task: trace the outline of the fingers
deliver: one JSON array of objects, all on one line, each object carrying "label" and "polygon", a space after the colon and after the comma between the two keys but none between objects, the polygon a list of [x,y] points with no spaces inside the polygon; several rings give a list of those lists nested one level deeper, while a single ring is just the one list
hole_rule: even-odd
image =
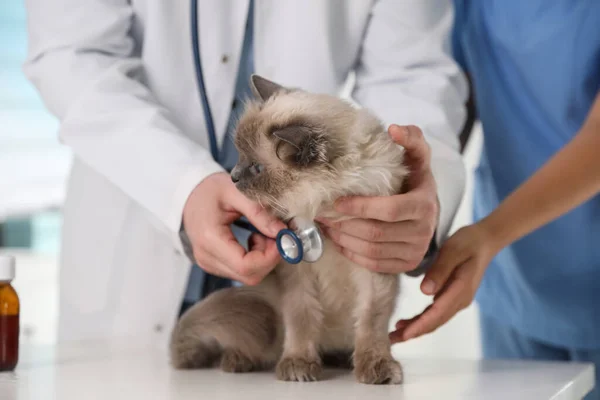
[{"label": "fingers", "polygon": [[[251,277],[258,275],[260,278],[259,282],[270,272],[271,272],[276,265],[281,261],[281,257],[278,251],[274,240],[265,238],[265,245],[263,249],[257,248],[251,248],[251,250],[244,255],[242,262],[242,268],[249,272]],[[249,284],[256,284],[258,282],[252,283]]]},{"label": "fingers", "polygon": [[389,333],[389,338],[392,344],[402,342],[405,329],[409,326],[421,316],[424,313],[431,308],[430,304],[422,313],[415,316],[409,319],[403,320],[399,320],[395,325],[395,330]]},{"label": "fingers", "polygon": [[402,336],[403,341],[409,340],[432,332],[452,318],[458,312],[469,304],[472,298],[472,294],[467,291],[467,285],[463,279],[454,279],[448,284],[448,288],[434,302],[429,309],[423,313],[412,323],[405,330]]},{"label": "fingers", "polygon": [[262,235],[256,233],[252,233],[248,240],[249,246],[250,251],[265,251],[267,248],[268,243],[268,239],[266,238]]},{"label": "fingers", "polygon": [[435,198],[429,199],[424,196],[420,196],[416,193],[410,193],[401,195],[365,197],[359,196],[342,198],[335,202],[335,210],[346,215],[352,216],[365,219],[373,219],[388,222],[396,222],[410,220],[415,220],[433,215],[437,212],[437,204]]},{"label": "fingers", "polygon": [[404,221],[392,223],[366,219],[355,218],[347,220],[336,222],[324,219],[317,220],[326,228],[343,233],[366,241],[375,243],[394,242],[415,243],[424,241],[428,243],[431,239],[434,231],[421,221]]},{"label": "fingers", "polygon": [[213,255],[219,262],[219,266],[222,267],[236,275],[236,279],[245,284],[254,285],[260,282],[274,267],[279,262],[280,258],[274,241],[266,239],[262,242],[255,237],[253,241],[256,245],[247,252],[237,241],[228,226],[221,226],[216,228],[213,235],[206,239],[203,247],[204,251]]},{"label": "fingers", "polygon": [[421,162],[425,165],[429,165],[431,155],[431,151],[430,147],[426,141],[422,132],[418,127],[412,125],[406,126],[401,126],[393,124],[387,129],[390,136],[395,143],[404,147],[406,156],[416,161],[417,160]]},{"label": "fingers", "polygon": [[400,273],[412,270],[417,267],[416,265],[400,259],[373,259],[362,256],[336,244],[337,250],[348,259],[356,264],[364,267],[374,272],[385,273]]},{"label": "fingers", "polygon": [[208,272],[221,276],[226,276],[250,285],[259,283],[274,267],[280,260],[274,240],[255,236],[251,238],[250,248],[248,252],[238,243],[231,230],[230,224],[236,219],[243,215],[260,231],[268,236],[275,237],[280,230],[286,227],[284,223],[278,220],[258,204],[245,197],[231,182],[230,178],[223,174],[216,174],[199,185],[205,193],[201,196],[194,191],[195,197],[192,201],[188,200],[184,217],[187,230],[194,233],[190,237],[194,250],[194,256],[199,265]]},{"label": "fingers", "polygon": [[452,246],[451,242],[447,242],[442,248],[433,264],[425,275],[420,287],[422,292],[427,295],[434,295],[442,288],[443,288],[453,272],[467,261],[469,260],[471,254],[459,252]]},{"label": "fingers", "polygon": [[[440,294],[439,291],[444,288],[448,279],[452,276],[453,272],[470,261],[478,258],[477,254],[483,248],[474,244],[474,240],[478,238],[473,236],[469,228],[463,227],[453,234],[442,246],[436,259],[425,276],[421,284],[421,289],[424,294],[429,295]],[[477,265],[474,261],[469,265]],[[460,268],[464,271],[466,268]]]},{"label": "fingers", "polygon": [[343,248],[351,249],[355,253],[364,257],[375,259],[398,259],[419,261],[421,257],[414,245],[400,242],[387,242],[381,243],[370,242],[331,228],[324,227],[323,231],[330,239]]},{"label": "fingers", "polygon": [[398,330],[393,331],[388,334],[391,344],[399,343],[403,341],[402,339],[403,331],[402,329],[398,329]]},{"label": "fingers", "polygon": [[247,198],[236,189],[235,190],[231,197],[231,204],[237,211],[245,216],[260,232],[269,237],[275,238],[280,230],[286,228],[285,224],[272,215],[259,204]]},{"label": "fingers", "polygon": [[241,282],[242,277],[238,275],[235,271],[224,264],[213,254],[203,249],[194,252],[194,257],[198,266],[206,272],[211,274],[215,276],[223,277],[239,281]]}]

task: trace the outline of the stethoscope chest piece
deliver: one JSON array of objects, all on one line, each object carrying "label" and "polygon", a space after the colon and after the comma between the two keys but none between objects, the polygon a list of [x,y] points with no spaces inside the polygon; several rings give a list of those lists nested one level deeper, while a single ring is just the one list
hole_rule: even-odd
[{"label": "stethoscope chest piece", "polygon": [[323,255],[323,241],[319,229],[313,222],[298,218],[294,218],[288,224],[289,228],[281,230],[276,237],[276,242],[279,253],[285,261],[291,264],[297,264],[303,261],[311,263],[316,262]]}]

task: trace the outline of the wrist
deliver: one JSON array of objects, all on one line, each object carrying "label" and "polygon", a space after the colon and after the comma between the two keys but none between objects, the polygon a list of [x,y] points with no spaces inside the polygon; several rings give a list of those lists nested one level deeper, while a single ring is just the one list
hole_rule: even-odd
[{"label": "wrist", "polygon": [[197,217],[195,214],[200,200],[200,196],[205,196],[211,192],[210,186],[208,189],[206,183],[209,183],[214,179],[220,175],[227,175],[227,172],[217,171],[206,175],[190,192],[184,204],[180,220],[179,237],[184,253],[190,260],[194,261],[193,248],[190,236],[190,227],[187,225],[192,223]]},{"label": "wrist", "polygon": [[183,207],[182,220],[183,229],[185,230],[185,221],[192,215],[197,203],[198,203],[201,196],[206,196],[212,194],[221,187],[220,183],[214,180],[222,179],[223,176],[228,177],[225,179],[229,180],[229,175],[227,172],[217,171],[206,176],[200,181],[196,185],[190,192]]},{"label": "wrist", "polygon": [[482,240],[492,252],[495,255],[512,242],[510,232],[504,229],[508,224],[497,223],[493,218],[486,217],[475,224],[479,232],[479,235],[483,236]]}]

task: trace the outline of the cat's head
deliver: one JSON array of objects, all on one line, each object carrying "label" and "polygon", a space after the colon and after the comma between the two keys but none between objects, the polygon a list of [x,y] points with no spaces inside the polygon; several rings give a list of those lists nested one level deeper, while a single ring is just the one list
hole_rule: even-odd
[{"label": "cat's head", "polygon": [[402,163],[402,152],[389,138],[379,121],[365,110],[357,109],[347,102],[333,96],[311,93],[298,89],[287,88],[254,74],[250,80],[255,99],[249,102],[236,127],[235,142],[239,155],[239,160],[232,172],[232,179],[242,193],[266,207],[283,219],[299,216],[312,218],[325,209],[339,196],[355,194],[372,195],[384,195],[398,190],[406,171]]}]

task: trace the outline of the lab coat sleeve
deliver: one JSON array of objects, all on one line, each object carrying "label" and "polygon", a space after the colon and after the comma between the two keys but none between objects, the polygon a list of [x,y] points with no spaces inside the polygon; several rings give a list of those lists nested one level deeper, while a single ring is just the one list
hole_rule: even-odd
[{"label": "lab coat sleeve", "polygon": [[144,82],[144,67],[141,58],[134,56],[136,45],[129,34],[134,16],[128,0],[26,0],[29,38],[28,56],[23,71],[38,90],[46,106],[61,121],[59,134],[60,140],[70,148],[76,157],[104,176],[157,219],[171,237],[176,248],[183,251],[179,233],[184,205],[190,193],[206,176],[223,170],[212,158],[210,152],[184,136],[167,109],[159,103]]},{"label": "lab coat sleeve", "polygon": [[374,111],[386,124],[415,125],[421,128],[432,150],[432,169],[437,185],[440,204],[440,216],[436,237],[438,245],[446,237],[463,195],[465,183],[465,168],[460,154],[458,136],[466,118],[465,102],[469,91],[463,74],[450,55],[450,32],[453,20],[453,10],[450,0],[380,0],[374,4],[365,34],[356,68],[356,82],[352,97],[357,103]]}]

